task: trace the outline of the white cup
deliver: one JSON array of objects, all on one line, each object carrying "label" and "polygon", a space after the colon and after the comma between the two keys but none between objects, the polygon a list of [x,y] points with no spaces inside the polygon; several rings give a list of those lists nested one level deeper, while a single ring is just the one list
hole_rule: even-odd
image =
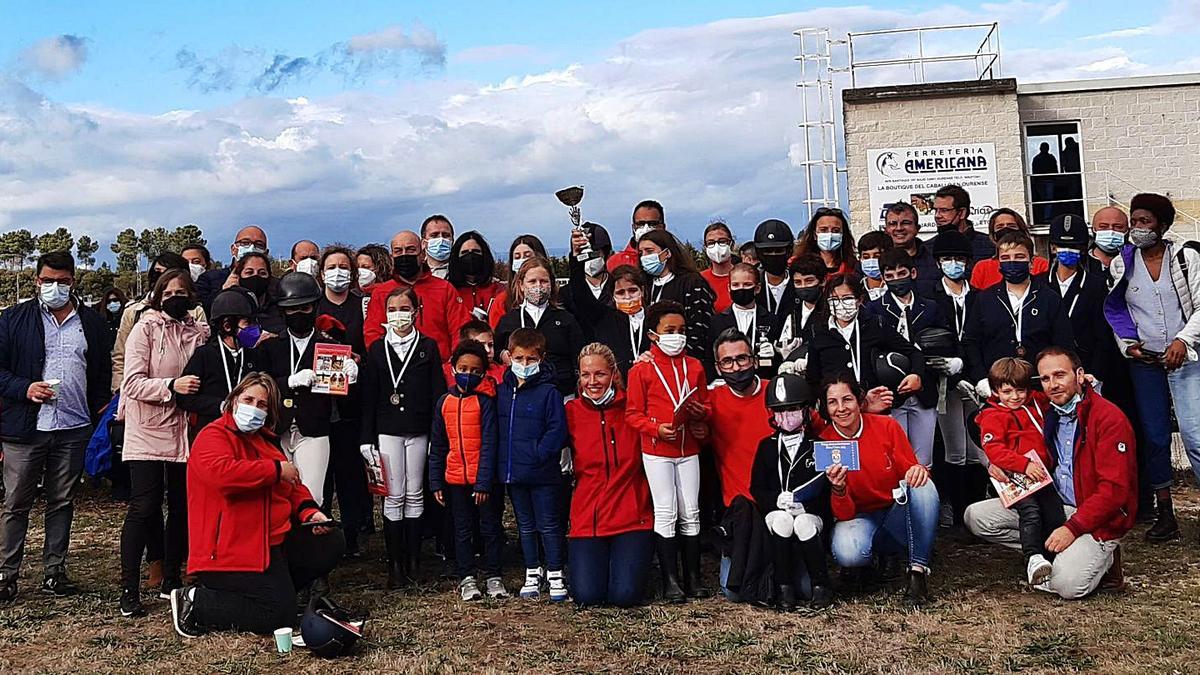
[{"label": "white cup", "polygon": [[282,654],[290,653],[292,646],[292,628],[288,627],[275,629],[274,635],[277,651]]},{"label": "white cup", "polygon": [[53,392],[51,399],[57,399],[59,395],[62,381],[59,379],[51,379],[46,381],[46,382],[51,388]]}]

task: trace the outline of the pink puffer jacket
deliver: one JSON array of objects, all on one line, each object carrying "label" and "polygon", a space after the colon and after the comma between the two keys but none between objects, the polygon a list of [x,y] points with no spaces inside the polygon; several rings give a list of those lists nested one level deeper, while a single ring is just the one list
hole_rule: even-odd
[{"label": "pink puffer jacket", "polygon": [[148,310],[132,329],[126,344],[124,373],[118,416],[125,419],[123,460],[149,460],[183,462],[187,460],[189,447],[187,413],[177,405],[174,393],[170,387],[172,380],[180,376],[193,351],[208,339],[209,327],[188,317],[181,321],[173,320],[161,311]]}]

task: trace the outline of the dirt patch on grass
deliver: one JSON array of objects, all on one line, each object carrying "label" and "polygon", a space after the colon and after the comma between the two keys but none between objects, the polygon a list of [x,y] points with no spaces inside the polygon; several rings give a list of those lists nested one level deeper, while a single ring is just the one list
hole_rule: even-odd
[{"label": "dirt patch on grass", "polygon": [[[414,673],[505,672],[770,673],[788,671],[827,673],[955,673],[1050,672],[1159,673],[1200,671],[1196,633],[1200,609],[1200,559],[1196,524],[1200,493],[1186,489],[1176,500],[1185,528],[1184,539],[1157,547],[1142,543],[1142,527],[1127,537],[1124,555],[1130,590],[1122,596],[1101,595],[1074,604],[1029,591],[1020,581],[1024,565],[1017,554],[981,544],[939,542],[931,586],[937,602],[916,613],[901,606],[897,587],[843,600],[825,613],[787,615],[713,599],[676,606],[652,605],[631,610],[575,610],[572,606],[517,601],[461,603],[452,580],[405,592],[386,592],[378,554],[382,544],[375,536],[368,557],[340,567],[331,578],[337,599],[347,605],[370,610],[369,636],[352,658],[323,662],[301,651],[279,657],[270,638],[220,633],[184,643],[172,630],[166,601],[148,600],[149,616],[133,620],[119,617],[117,540],[124,507],[87,491],[77,509],[70,572],[86,593],[73,599],[54,599],[37,593],[41,545],[40,504],[35,508],[20,599],[0,612],[0,672],[241,673],[278,672],[409,672]],[[715,580],[715,564],[706,571]]]}]

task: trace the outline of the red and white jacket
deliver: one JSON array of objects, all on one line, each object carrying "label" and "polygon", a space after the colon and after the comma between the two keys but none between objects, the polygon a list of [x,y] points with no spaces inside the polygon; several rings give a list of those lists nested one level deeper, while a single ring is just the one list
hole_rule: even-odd
[{"label": "red and white jacket", "polygon": [[[690,396],[705,407],[704,417],[708,417],[708,391],[703,365],[695,358],[684,354],[669,358],[655,343],[650,350],[651,358],[649,362],[637,361],[628,372],[628,391],[627,418],[630,425],[639,432],[642,453],[664,457],[686,457],[696,455],[700,452],[699,441],[686,428],[686,424],[679,424],[677,439],[668,441],[658,438],[658,427],[663,424],[673,424],[675,420],[675,407],[682,389],[696,390]],[[668,392],[663,382],[673,390]]]},{"label": "red and white jacket", "polygon": [[991,396],[975,420],[979,426],[982,447],[990,462],[1009,472],[1024,473],[1030,462],[1025,453],[1034,450],[1048,469],[1052,468],[1054,459],[1048,450],[1044,430],[1045,424],[1044,415],[1049,403],[1044,393],[1031,390],[1029,397],[1024,405],[1016,409],[1009,408],[1000,404],[997,396]]}]

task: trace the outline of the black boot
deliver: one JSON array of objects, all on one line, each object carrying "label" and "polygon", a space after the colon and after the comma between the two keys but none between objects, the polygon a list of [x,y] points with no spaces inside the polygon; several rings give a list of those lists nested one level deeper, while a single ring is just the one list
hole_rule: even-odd
[{"label": "black boot", "polygon": [[388,574],[387,589],[396,589],[405,585],[408,571],[404,569],[405,559],[403,548],[403,521],[394,521],[384,518],[383,523],[383,530],[385,541]]},{"label": "black boot", "polygon": [[407,518],[403,520],[405,536],[404,551],[406,555],[405,566],[407,570],[409,583],[415,583],[419,577],[421,554],[422,533],[421,522],[420,518]]},{"label": "black boot", "polygon": [[662,596],[665,601],[675,604],[680,604],[686,601],[685,595],[679,584],[678,573],[678,565],[679,557],[678,544],[675,538],[667,538],[660,535],[655,535],[662,583]]},{"label": "black boot", "polygon": [[792,612],[796,610],[796,598],[794,586],[790,584],[779,584],[776,590],[776,606],[779,611],[786,612]]},{"label": "black boot", "polygon": [[833,604],[834,594],[830,579],[828,565],[822,543],[819,536],[799,542],[800,552],[810,579],[812,590],[811,606],[816,609],[823,609]]},{"label": "black boot", "polygon": [[1169,541],[1180,537],[1180,530],[1174,512],[1169,488],[1164,488],[1157,491],[1156,496],[1156,521],[1146,533],[1147,542],[1159,543]]},{"label": "black boot", "polygon": [[914,608],[924,606],[928,601],[928,593],[927,576],[925,572],[911,569],[907,574],[907,584],[905,594],[905,601]]},{"label": "black boot", "polygon": [[680,536],[682,547],[683,579],[685,593],[688,597],[699,598],[711,597],[711,592],[701,583],[701,548],[700,535]]}]

